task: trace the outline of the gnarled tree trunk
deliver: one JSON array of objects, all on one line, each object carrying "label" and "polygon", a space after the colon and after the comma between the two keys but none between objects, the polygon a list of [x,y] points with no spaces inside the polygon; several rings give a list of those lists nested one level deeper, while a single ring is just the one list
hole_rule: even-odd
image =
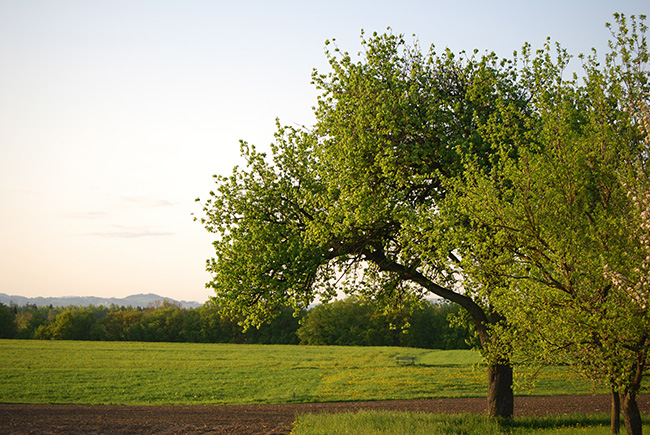
[{"label": "gnarled tree trunk", "polygon": [[611,434],[618,434],[620,431],[620,397],[614,386],[612,384],[611,389],[611,419],[610,430]]},{"label": "gnarled tree trunk", "polygon": [[627,434],[630,435],[642,435],[642,422],[640,412],[636,400],[636,394],[628,391],[629,392],[621,392],[620,395],[623,418]]},{"label": "gnarled tree trunk", "polygon": [[514,397],[512,385],[513,383],[513,372],[512,365],[508,362],[502,362],[500,363],[492,364],[488,366],[488,411],[489,415],[497,417],[509,418],[513,416],[514,406]]}]

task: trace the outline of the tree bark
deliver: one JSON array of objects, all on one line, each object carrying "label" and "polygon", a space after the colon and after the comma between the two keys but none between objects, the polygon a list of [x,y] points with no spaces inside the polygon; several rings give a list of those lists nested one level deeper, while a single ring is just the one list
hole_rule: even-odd
[{"label": "tree bark", "polygon": [[514,409],[514,396],[512,387],[513,379],[513,370],[511,364],[507,363],[499,363],[488,365],[488,412],[490,416],[506,418],[512,418]]},{"label": "tree bark", "polygon": [[611,434],[618,434],[620,431],[620,397],[618,393],[612,385],[611,390],[611,400],[612,398],[611,405]]},{"label": "tree bark", "polygon": [[621,392],[620,397],[622,408],[623,419],[625,424],[626,431],[628,435],[642,435],[642,422],[641,417],[636,400],[636,394],[632,392]]}]

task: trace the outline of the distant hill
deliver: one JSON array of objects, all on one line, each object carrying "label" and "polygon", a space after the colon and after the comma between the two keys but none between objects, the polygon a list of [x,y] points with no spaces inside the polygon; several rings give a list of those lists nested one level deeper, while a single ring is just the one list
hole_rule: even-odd
[{"label": "distant hill", "polygon": [[113,304],[120,306],[129,306],[145,308],[151,304],[159,303],[165,300],[180,303],[183,308],[195,308],[201,306],[201,303],[193,301],[179,301],[154,294],[141,294],[133,295],[123,298],[107,298],[87,296],[83,297],[74,296],[58,297],[41,297],[31,298],[0,293],[0,303],[7,305],[11,303],[21,306],[29,304],[40,306],[87,306],[91,305],[100,306],[109,306]]}]

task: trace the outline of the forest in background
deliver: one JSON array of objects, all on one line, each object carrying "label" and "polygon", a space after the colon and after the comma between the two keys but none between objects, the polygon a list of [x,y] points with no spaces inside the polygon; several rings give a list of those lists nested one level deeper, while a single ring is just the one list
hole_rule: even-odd
[{"label": "forest in background", "polygon": [[[146,308],[127,306],[72,306],[0,305],[0,338],[69,340],[226,343],[386,346],[399,346],[438,349],[464,349],[469,347],[471,332],[459,311],[459,307],[445,302],[425,302],[420,306],[414,306],[387,312],[375,302],[350,298],[316,306],[310,309],[296,312],[291,307],[281,307],[276,317],[259,327],[243,331],[238,319],[226,316],[216,305],[208,303],[196,308],[183,308],[179,304],[166,301],[150,305]],[[450,320],[459,325],[450,327]]]}]

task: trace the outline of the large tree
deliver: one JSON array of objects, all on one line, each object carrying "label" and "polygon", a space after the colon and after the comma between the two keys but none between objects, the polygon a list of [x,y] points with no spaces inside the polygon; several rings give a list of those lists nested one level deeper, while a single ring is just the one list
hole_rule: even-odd
[{"label": "large tree", "polygon": [[[648,365],[650,345],[650,310],[647,279],[649,251],[648,139],[641,128],[644,111],[648,106],[648,53],[644,36],[645,26],[633,18],[630,29],[624,16],[616,15],[618,25],[603,67],[594,56],[584,58],[585,80],[565,79],[561,73],[570,58],[561,48],[555,58],[549,46],[528,63],[523,75],[530,78],[531,90],[542,86],[542,91],[531,91],[531,104],[536,110],[528,120],[530,127],[525,135],[514,135],[507,124],[490,121],[483,130],[483,136],[497,154],[512,156],[499,160],[499,169],[487,172],[468,154],[466,175],[443,205],[448,226],[453,227],[468,287],[475,286],[477,293],[490,281],[490,301],[507,319],[520,339],[511,341],[517,351],[542,361],[572,362],[588,376],[618,393],[628,434],[641,434],[641,420],[635,398]],[[614,407],[612,431],[618,431]],[[508,335],[508,327],[499,334]]]},{"label": "large tree", "polygon": [[[363,42],[364,51],[356,58],[335,48],[327,52],[331,73],[313,73],[313,82],[321,92],[315,112],[318,121],[312,130],[279,127],[270,159],[245,142],[241,150],[247,166],[235,169],[230,177],[216,176],[217,189],[204,204],[204,226],[218,236],[214,244],[216,255],[207,265],[214,279],[209,283],[221,308],[245,315],[248,325],[258,325],[284,303],[304,307],[319,297],[327,300],[335,295],[342,274],[351,278],[343,290],[393,304],[435,295],[463,306],[473,319],[483,349],[495,347],[492,328],[502,320],[482,295],[458,287],[458,264],[448,268],[447,258],[457,259],[441,238],[436,226],[438,204],[446,198],[445,180],[462,174],[462,156],[470,152],[484,169],[493,166],[494,156],[481,135],[479,127],[500,116],[499,107],[506,106],[517,114],[515,122],[522,130],[529,106],[512,63],[499,60],[493,55],[455,55],[449,51],[423,53],[418,46],[408,46],[400,35],[376,34]],[[512,369],[506,353],[488,352],[488,407],[491,415],[509,417],[513,412]]]}]

